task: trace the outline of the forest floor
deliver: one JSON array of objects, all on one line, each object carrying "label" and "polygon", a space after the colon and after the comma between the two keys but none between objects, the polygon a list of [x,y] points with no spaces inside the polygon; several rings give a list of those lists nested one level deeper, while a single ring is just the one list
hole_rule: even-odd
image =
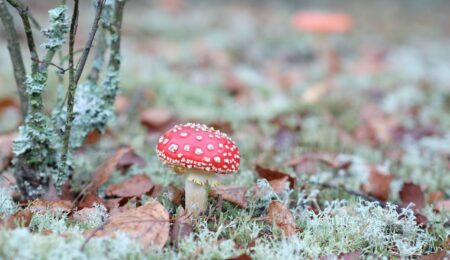
[{"label": "forest floor", "polygon": [[[7,259],[288,259],[330,257],[325,259],[371,257],[411,258],[431,254],[428,259],[442,259],[450,249],[450,32],[449,6],[443,1],[418,2],[400,1],[340,1],[306,2],[301,5],[280,1],[189,2],[180,7],[180,1],[130,2],[124,19],[123,65],[120,94],[116,103],[117,115],[103,135],[92,133],[82,148],[76,151],[73,177],[59,197],[56,192],[34,202],[18,203],[13,171],[11,144],[21,120],[5,41],[0,40],[0,120],[0,258]],[[223,185],[211,189],[208,211],[195,218],[184,212],[184,177],[176,174],[159,161],[155,149],[159,137],[174,124],[187,122],[203,123],[225,132],[236,142],[241,154],[240,171],[223,177]],[[291,17],[298,8],[345,11],[354,18],[354,29],[343,34],[321,35],[296,31],[291,24]],[[46,90],[47,106],[51,107],[57,95],[56,75]],[[80,46],[86,33],[83,23],[89,24],[93,12],[86,11],[80,23]],[[45,21],[45,3],[31,6],[44,12],[36,17]],[[137,219],[136,223],[124,223],[130,219]]]}]

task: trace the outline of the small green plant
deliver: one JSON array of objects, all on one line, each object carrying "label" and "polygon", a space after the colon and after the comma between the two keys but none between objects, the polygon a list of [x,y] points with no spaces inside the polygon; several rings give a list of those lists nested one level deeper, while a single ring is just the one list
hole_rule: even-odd
[{"label": "small green plant", "polygon": [[[17,85],[22,104],[23,124],[19,129],[19,134],[13,144],[15,173],[21,193],[26,198],[34,198],[42,196],[48,190],[50,179],[54,179],[57,188],[61,187],[71,173],[73,168],[71,153],[74,149],[81,146],[88,133],[96,129],[102,132],[113,113],[113,105],[119,85],[121,27],[124,7],[126,0],[95,0],[96,13],[88,39],[76,66],[74,59],[75,37],[78,24],[79,0],[74,0],[72,17],[68,13],[69,9],[64,0],[56,8],[49,10],[49,28],[41,29],[26,5],[19,0],[0,0],[0,17],[5,30]],[[59,74],[65,74],[68,70],[68,90],[53,108],[52,116],[44,112],[43,96],[48,80],[49,67],[56,67]],[[27,74],[22,57],[19,41],[14,26],[13,19],[7,7],[6,1],[19,12],[26,34],[27,44],[31,58],[31,71]],[[99,35],[95,48],[94,60],[87,82],[77,86],[84,68],[97,31]],[[35,28],[39,29],[47,41],[40,45],[45,51],[44,58],[40,58],[33,34]],[[54,57],[58,52],[62,58],[58,66],[53,61]],[[68,55],[62,55],[62,48],[68,42],[69,47]],[[102,67],[106,67],[104,78],[99,84]],[[109,52],[109,59],[105,62],[107,49]],[[59,76],[62,84],[65,77]]]}]

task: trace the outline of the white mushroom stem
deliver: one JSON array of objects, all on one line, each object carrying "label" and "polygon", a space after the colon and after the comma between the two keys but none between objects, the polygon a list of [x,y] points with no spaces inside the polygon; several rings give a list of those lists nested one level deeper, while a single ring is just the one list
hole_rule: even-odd
[{"label": "white mushroom stem", "polygon": [[213,173],[197,170],[193,170],[188,173],[187,178],[185,184],[185,206],[188,211],[195,214],[199,214],[207,209],[208,205],[208,186],[217,186],[218,182],[216,175]]}]

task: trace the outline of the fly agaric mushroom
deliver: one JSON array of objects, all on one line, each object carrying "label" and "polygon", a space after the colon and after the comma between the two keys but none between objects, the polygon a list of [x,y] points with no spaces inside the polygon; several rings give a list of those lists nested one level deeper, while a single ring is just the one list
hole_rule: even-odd
[{"label": "fly agaric mushroom", "polygon": [[327,61],[327,68],[329,76],[334,75],[339,69],[339,60],[334,49],[327,47],[327,39],[324,38],[328,35],[348,32],[352,28],[353,24],[352,18],[346,14],[338,12],[316,11],[298,11],[292,18],[291,22],[294,28],[299,31],[318,34],[322,52]]},{"label": "fly agaric mushroom", "polygon": [[188,123],[181,125],[177,125],[167,131],[159,140],[156,149],[158,157],[162,162],[170,167],[178,174],[186,174],[187,178],[185,184],[185,196],[186,208],[192,212],[199,213],[206,210],[208,197],[207,186],[214,186],[219,185],[219,174],[231,174],[239,169],[240,161],[240,153],[234,141],[230,139],[227,135],[211,127],[201,124]]}]

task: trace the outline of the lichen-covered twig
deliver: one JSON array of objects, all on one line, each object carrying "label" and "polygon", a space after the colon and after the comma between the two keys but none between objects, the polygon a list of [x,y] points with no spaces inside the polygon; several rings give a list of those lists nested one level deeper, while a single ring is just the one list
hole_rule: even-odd
[{"label": "lichen-covered twig", "polygon": [[61,156],[61,162],[64,166],[67,160],[67,155],[69,147],[70,135],[73,119],[74,119],[73,110],[75,98],[76,84],[75,78],[74,57],[74,46],[77,26],[78,22],[79,6],[79,0],[74,0],[74,8],[70,27],[69,38],[69,84],[67,106],[67,116],[64,135],[63,142],[63,148]]},{"label": "lichen-covered twig", "polygon": [[30,52],[32,63],[32,74],[34,74],[38,72],[39,66],[39,56],[37,51],[33,34],[28,14],[28,7],[18,0],[7,0],[18,12],[22,20],[26,36],[27,42],[28,47]]},{"label": "lichen-covered twig", "polygon": [[3,25],[6,38],[7,42],[7,46],[12,64],[17,88],[20,100],[22,115],[24,119],[27,113],[28,107],[28,99],[26,93],[26,87],[25,83],[26,79],[26,72],[21,51],[19,42],[16,31],[14,27],[14,23],[13,18],[8,9],[4,0],[0,0],[0,19]]},{"label": "lichen-covered twig", "polygon": [[78,15],[78,4],[79,6],[78,0],[74,0],[75,2],[73,15],[70,29],[69,38],[69,88],[67,98],[67,115],[64,134],[63,139],[63,147],[61,155],[61,162],[64,166],[67,160],[67,154],[69,150],[72,125],[74,120],[74,114],[73,112],[74,108],[76,91],[77,85],[91,48],[98,26],[103,7],[104,0],[97,0],[96,13],[92,27],[81,58],[77,68],[74,67],[74,46]]}]

